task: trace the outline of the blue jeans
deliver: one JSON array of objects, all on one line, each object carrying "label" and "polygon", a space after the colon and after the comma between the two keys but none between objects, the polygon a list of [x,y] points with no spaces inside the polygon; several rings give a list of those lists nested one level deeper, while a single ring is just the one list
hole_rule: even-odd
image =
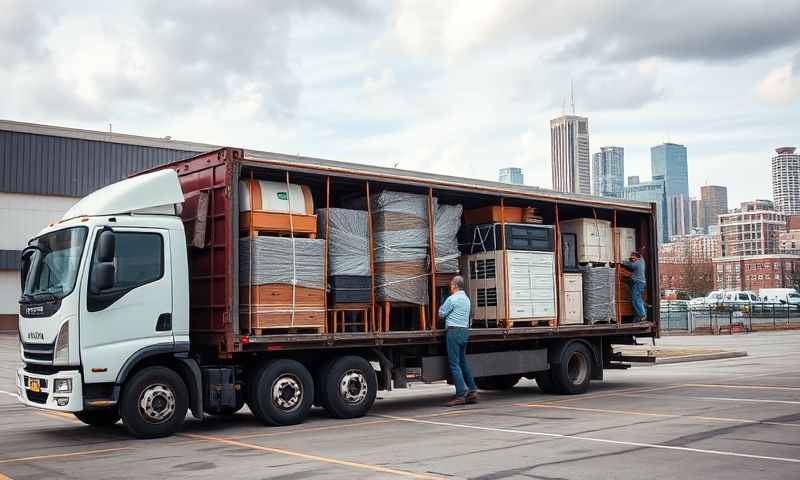
[{"label": "blue jeans", "polygon": [[469,330],[465,328],[448,328],[446,332],[446,342],[448,357],[448,361],[452,377],[456,390],[456,395],[462,397],[466,396],[467,392],[477,390],[474,379],[468,365],[466,358],[466,349],[469,336]]},{"label": "blue jeans", "polygon": [[644,302],[642,297],[645,287],[646,283],[639,281],[634,281],[631,287],[631,297],[634,310],[637,318],[640,319],[644,318],[646,316],[646,312]]}]

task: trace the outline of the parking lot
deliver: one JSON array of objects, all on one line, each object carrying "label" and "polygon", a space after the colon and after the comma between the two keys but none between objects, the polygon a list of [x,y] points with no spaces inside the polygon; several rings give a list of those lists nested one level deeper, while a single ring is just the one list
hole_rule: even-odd
[{"label": "parking lot", "polygon": [[332,420],[319,409],[306,424],[279,428],[262,427],[245,409],[231,419],[187,420],[182,433],[168,439],[132,440],[120,423],[109,429],[91,429],[70,416],[25,408],[15,401],[14,371],[19,362],[16,336],[0,335],[0,479],[85,478],[330,478],[461,478],[506,479],[518,478],[559,479],[623,478],[786,479],[800,477],[800,367],[797,362],[800,334],[793,332],[764,332],[732,336],[670,337],[658,341],[659,345],[711,346],[749,352],[746,358],[638,367],[625,371],[611,371],[585,395],[571,397],[543,395],[532,381],[524,381],[511,392],[482,392],[479,405],[448,409],[441,406],[453,392],[447,385],[416,385],[407,390],[382,393],[369,417],[353,420]]}]

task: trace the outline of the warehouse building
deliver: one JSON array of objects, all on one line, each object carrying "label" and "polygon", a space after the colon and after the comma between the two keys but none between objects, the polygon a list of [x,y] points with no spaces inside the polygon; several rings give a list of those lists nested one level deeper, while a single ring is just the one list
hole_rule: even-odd
[{"label": "warehouse building", "polygon": [[0,330],[16,330],[20,291],[19,268],[19,254],[31,237],[48,224],[59,219],[78,199],[95,190],[124,178],[131,174],[157,165],[182,159],[216,148],[211,145],[123,134],[102,132],[0,120],[0,226],[3,230],[0,236]]}]

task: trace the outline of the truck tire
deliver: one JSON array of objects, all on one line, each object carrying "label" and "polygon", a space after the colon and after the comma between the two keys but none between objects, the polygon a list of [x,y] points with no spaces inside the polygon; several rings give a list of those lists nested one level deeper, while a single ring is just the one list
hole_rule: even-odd
[{"label": "truck tire", "polygon": [[552,373],[549,369],[548,371],[538,372],[535,374],[535,378],[537,385],[542,392],[548,394],[556,394],[560,393],[554,383],[552,379]]},{"label": "truck tire", "polygon": [[120,414],[124,424],[130,433],[137,438],[155,438],[168,436],[178,431],[185,419],[189,404],[187,387],[178,373],[166,367],[155,366],[142,369],[127,381],[123,389],[120,404]]},{"label": "truck tire", "polygon": [[359,356],[345,356],[328,362],[320,370],[321,383],[320,388],[319,402],[333,417],[345,419],[364,416],[373,405],[377,395],[378,383],[375,371],[370,363],[365,359]]},{"label": "truck tire", "polygon": [[475,379],[476,386],[482,390],[507,390],[511,389],[519,382],[523,375],[513,374],[508,375],[501,375],[486,377],[480,377]]},{"label": "truck tire", "polygon": [[311,375],[304,365],[294,360],[286,359],[281,359],[267,362],[255,370],[250,382],[248,405],[258,420],[267,425],[276,426],[294,425],[303,422],[311,409],[314,398],[314,383]]},{"label": "truck tire", "polygon": [[593,365],[592,353],[587,346],[580,342],[572,342],[565,345],[561,350],[559,357],[560,361],[556,364],[551,365],[551,373],[550,377],[557,392],[563,394],[571,395],[584,393],[589,387]]},{"label": "truck tire", "polygon": [[93,427],[103,427],[112,425],[118,422],[120,418],[119,410],[115,407],[111,408],[94,410],[86,410],[79,412],[74,412],[75,417],[82,422]]}]

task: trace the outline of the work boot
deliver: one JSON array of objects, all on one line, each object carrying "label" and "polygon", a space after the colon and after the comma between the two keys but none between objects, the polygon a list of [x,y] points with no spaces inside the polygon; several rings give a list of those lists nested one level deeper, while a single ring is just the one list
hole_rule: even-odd
[{"label": "work boot", "polygon": [[465,397],[458,396],[454,396],[451,400],[448,401],[445,405],[449,407],[456,406],[464,405],[467,403]]},{"label": "work boot", "polygon": [[467,393],[465,400],[467,404],[474,404],[478,402],[478,396],[477,391],[471,391]]}]

